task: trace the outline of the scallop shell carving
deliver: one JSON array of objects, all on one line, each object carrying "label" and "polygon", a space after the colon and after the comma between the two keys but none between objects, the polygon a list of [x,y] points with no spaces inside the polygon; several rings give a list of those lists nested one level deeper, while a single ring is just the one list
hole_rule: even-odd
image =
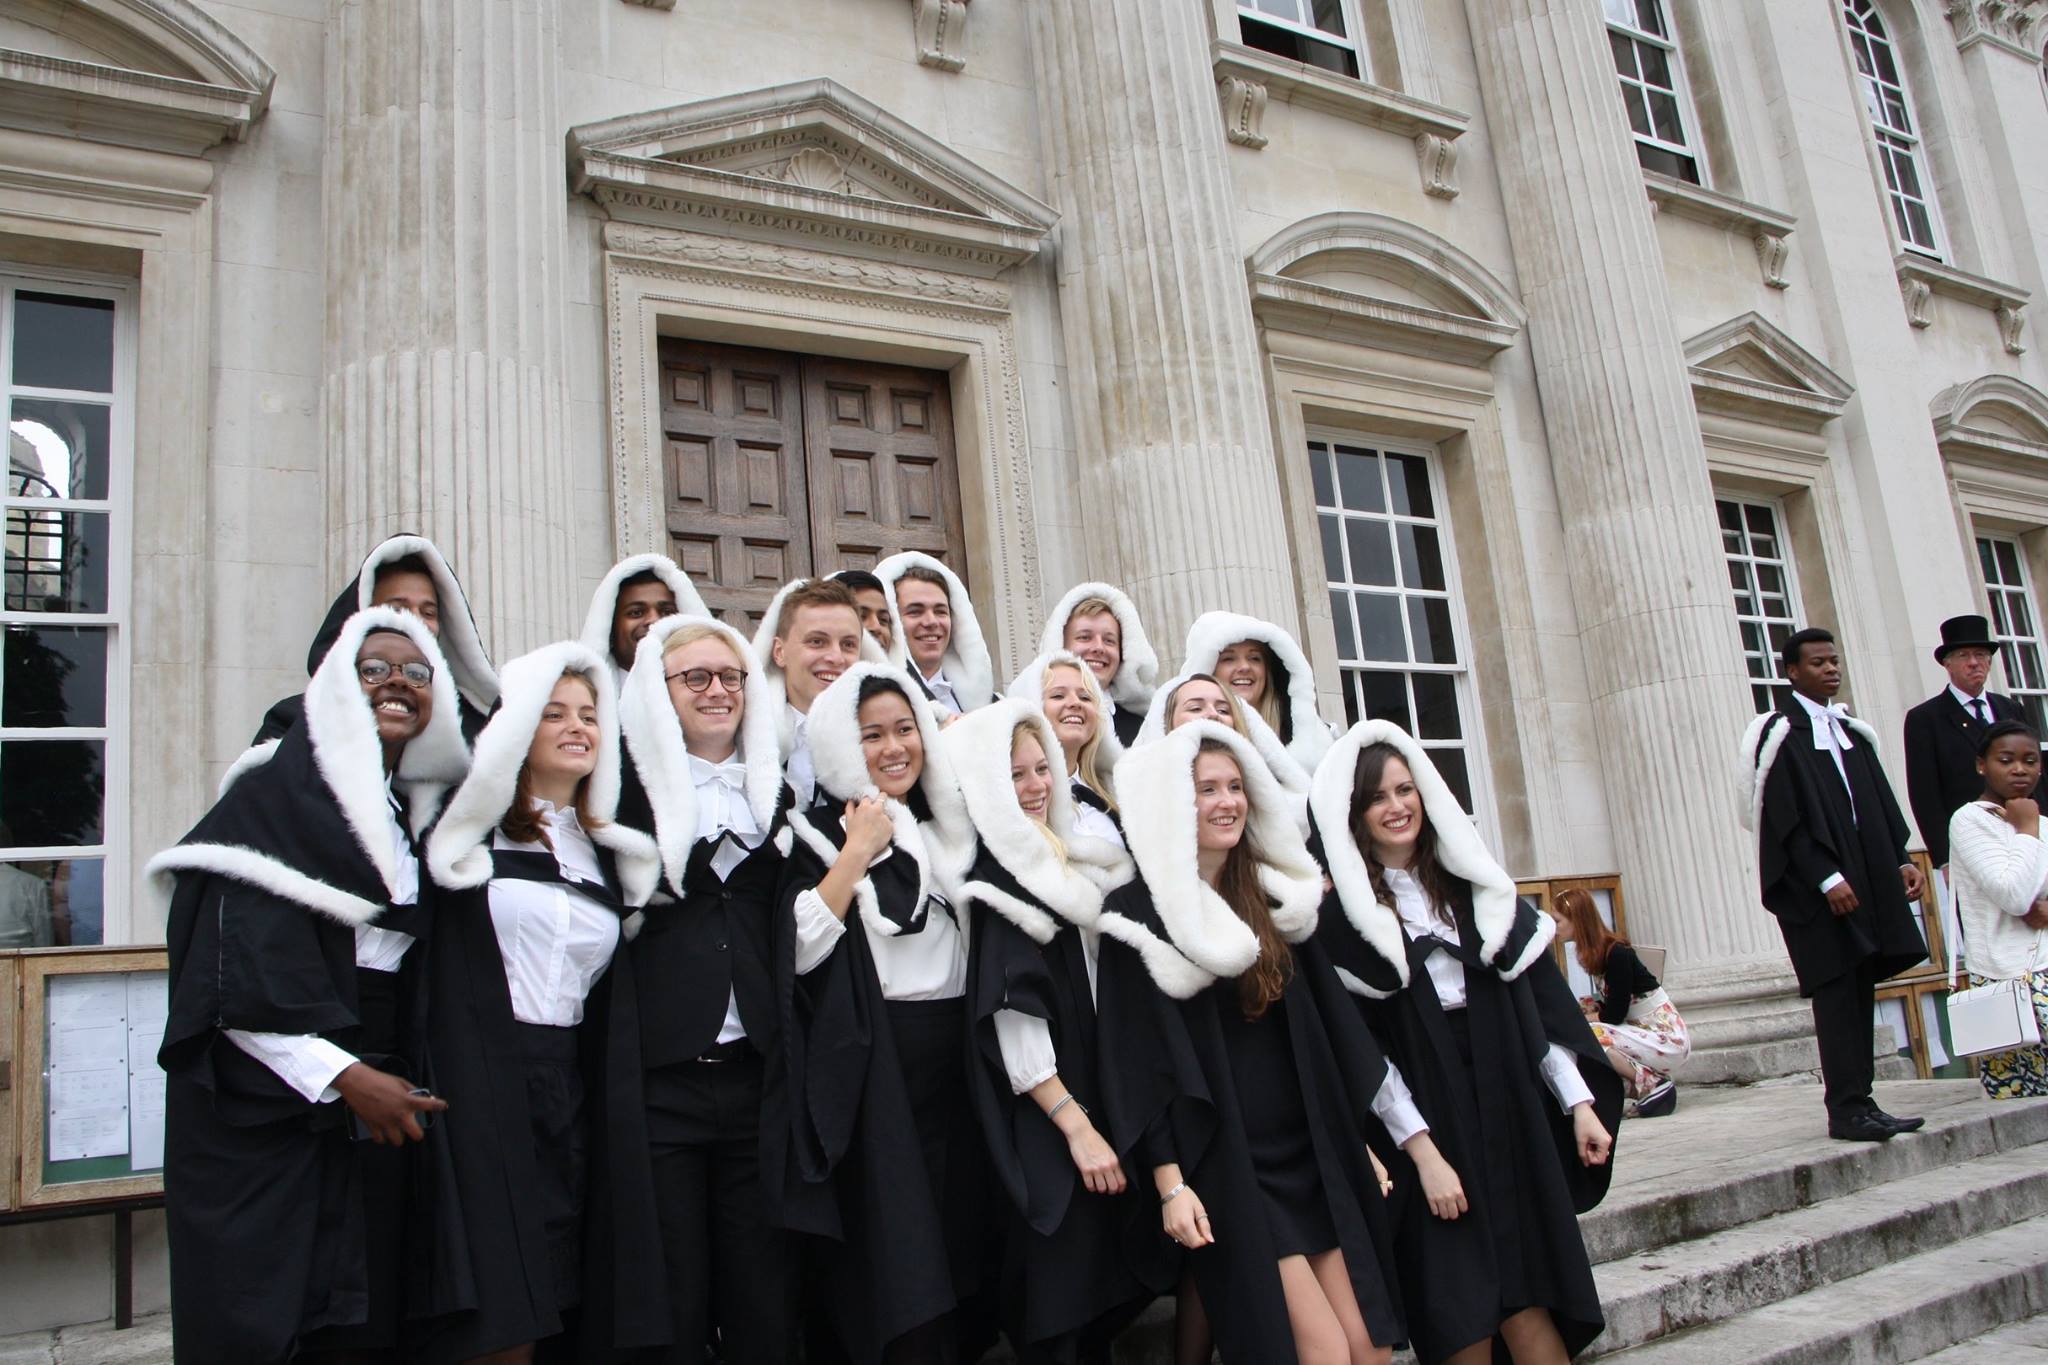
[{"label": "scallop shell carving", "polygon": [[840,158],[820,148],[812,147],[798,152],[785,164],[781,178],[788,183],[816,190],[839,193],[846,192],[849,187],[845,164]]}]

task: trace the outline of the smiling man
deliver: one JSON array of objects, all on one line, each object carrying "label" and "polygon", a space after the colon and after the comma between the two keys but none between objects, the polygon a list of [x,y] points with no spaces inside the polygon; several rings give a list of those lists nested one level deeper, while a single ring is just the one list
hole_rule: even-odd
[{"label": "smiling man", "polygon": [[702,616],[710,613],[690,579],[670,558],[657,554],[640,554],[618,562],[605,576],[593,594],[579,639],[588,648],[611,661],[615,686],[621,686],[632,665],[636,646],[656,621],[678,613]]},{"label": "smiling man", "polygon": [[1939,693],[1908,711],[1904,727],[1909,803],[1934,867],[1944,868],[1949,859],[1948,824],[1955,811],[1982,794],[1983,780],[1976,767],[1977,750],[1986,728],[2001,721],[2027,719],[2017,700],[1987,690],[1990,669],[2002,649],[1982,615],[1964,615],[1940,623],[1941,644],[1933,653],[1950,681]]},{"label": "smiling man", "polygon": [[874,570],[888,592],[895,623],[895,638],[889,660],[910,670],[925,692],[943,712],[953,716],[979,708],[994,698],[992,663],[970,598],[958,575],[930,555],[907,551],[884,559]]},{"label": "smiling man", "polygon": [[770,604],[753,643],[771,690],[782,703],[778,726],[787,779],[799,810],[808,809],[818,793],[808,738],[808,716],[813,702],[832,682],[863,657],[879,662],[879,648],[865,632],[855,594],[843,584],[828,578],[806,578],[788,583]]}]

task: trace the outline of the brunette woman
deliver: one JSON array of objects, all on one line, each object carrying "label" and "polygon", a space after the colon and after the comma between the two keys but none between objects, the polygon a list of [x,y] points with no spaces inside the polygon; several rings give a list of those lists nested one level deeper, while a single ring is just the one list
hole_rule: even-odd
[{"label": "brunette woman", "polygon": [[1608,927],[1589,892],[1572,887],[1554,895],[1551,911],[1591,983],[1592,995],[1579,1001],[1611,1066],[1622,1079],[1636,1117],[1661,1117],[1675,1111],[1677,1098],[1673,1073],[1690,1057],[1689,1031],[1656,977],[1649,971],[1628,941]]},{"label": "brunette woman", "polygon": [[535,1344],[574,1328],[588,1351],[643,1347],[666,1339],[639,1084],[639,1032],[631,975],[614,968],[627,907],[646,900],[658,871],[653,841],[614,822],[622,762],[611,666],[598,652],[564,641],[525,655],[504,666],[502,703],[478,738],[474,768],[428,841],[426,861],[437,895],[428,1031],[437,1078],[452,1107],[432,1150],[433,1316],[417,1325],[411,1360],[519,1362],[533,1360]]},{"label": "brunette woman", "polygon": [[1368,1140],[1434,1150],[1399,1077],[1382,1058],[1313,934],[1323,884],[1276,783],[1243,737],[1211,721],[1194,721],[1126,756],[1116,778],[1141,879],[1112,894],[1104,907],[1098,983],[1106,1107],[1118,1155],[1135,1181],[1150,1180],[1160,1227],[1185,1264],[1154,1259],[1142,1269],[1179,1287],[1182,1310],[1177,1355],[1183,1365],[1210,1359],[1205,1321],[1225,1362],[1383,1362],[1403,1334],[1382,1199],[1367,1152]]},{"label": "brunette woman", "polygon": [[1041,655],[1067,650],[1085,661],[1111,703],[1104,716],[1116,736],[1125,746],[1133,742],[1151,699],[1159,671],[1158,657],[1150,643],[1134,603],[1124,591],[1104,582],[1086,582],[1073,586],[1050,611],[1041,641]]},{"label": "brunette woman", "polygon": [[1079,833],[1123,846],[1123,837],[1111,786],[1111,774],[1124,749],[1116,733],[1103,722],[1111,704],[1093,670],[1078,657],[1064,650],[1053,650],[1031,663],[1012,684],[1007,695],[1034,704],[1051,724],[1061,752],[1047,755],[1065,769],[1073,805],[1075,828]]},{"label": "brunette woman", "polygon": [[176,1360],[262,1364],[391,1351],[400,1335],[411,1148],[446,1102],[431,1095],[422,1047],[427,911],[419,906],[417,840],[467,766],[456,690],[433,637],[415,614],[375,606],[340,621],[304,695],[303,714],[275,744],[233,772],[219,799],[182,842],[150,863],[153,886],[168,895],[169,1013],[158,1061],[167,1074],[165,1177]]},{"label": "brunette woman", "polygon": [[1411,1342],[1421,1361],[1477,1365],[1494,1358],[1496,1337],[1519,1365],[1554,1365],[1584,1347],[1602,1329],[1603,1315],[1575,1217],[1604,1195],[1621,1087],[1547,951],[1555,923],[1516,897],[1514,884],[1487,853],[1472,823],[1421,747],[1394,725],[1369,720],[1338,741],[1317,772],[1311,805],[1334,890],[1322,918],[1321,937],[1407,1080],[1436,1139],[1435,1152],[1408,1151],[1393,1167],[1395,1230]]},{"label": "brunette woman", "polygon": [[1249,741],[1283,788],[1304,802],[1310,786],[1310,770],[1297,761],[1262,714],[1213,674],[1189,671],[1171,679],[1157,691],[1134,746],[1146,744],[1192,720],[1204,719],[1227,725]]},{"label": "brunette woman", "polygon": [[980,852],[955,902],[970,913],[969,995],[973,1037],[970,1084],[997,1174],[1012,1202],[1004,1317],[1020,1361],[1108,1362],[1110,1342],[1151,1297],[1124,1262],[1119,1229],[1146,1208],[1094,1120],[1103,1094],[1097,1055],[1095,990],[1103,893],[1130,880],[1133,868],[1121,845],[1077,832],[1066,782],[1051,758],[1061,752],[1045,714],[1013,697],[965,716],[946,730],[943,742],[979,838]]},{"label": "brunette woman", "polygon": [[1183,656],[1184,669],[1212,674],[1264,720],[1304,771],[1312,771],[1333,742],[1332,730],[1317,711],[1314,675],[1298,643],[1285,631],[1269,622],[1228,612],[1209,612],[1196,619],[1188,631]]},{"label": "brunette woman", "polygon": [[665,1359],[700,1365],[711,1342],[726,1365],[778,1365],[788,1359],[789,1280],[784,1242],[762,1173],[782,1169],[785,1130],[774,934],[784,857],[775,840],[783,826],[775,704],[752,647],[731,626],[700,616],[673,616],[654,623],[639,645],[621,702],[625,742],[661,858],[661,882],[626,953],[639,987],[641,1062],[674,1341]]},{"label": "brunette woman", "polygon": [[[2022,723],[2007,721],[1989,726],[1979,744],[1978,770],[1984,781],[1983,797],[1959,808],[1950,819],[1950,873],[1961,930],[1960,948],[1968,965],[1971,986],[1985,986],[2001,980],[2022,982],[2024,1007],[2031,1007],[2048,1039],[2048,900],[2048,848],[2041,840],[2039,807],[2036,798],[2042,764],[2039,735]],[[1980,1080],[1987,1097],[1995,1099],[2048,1096],[2048,1044],[2035,1044],[1979,1057]]]},{"label": "brunette woman", "polygon": [[961,914],[950,900],[976,853],[957,786],[938,747],[938,724],[921,688],[896,668],[862,663],[850,667],[815,700],[809,714],[809,737],[821,800],[789,821],[794,840],[781,895],[782,927],[794,943],[783,1046],[788,1065],[792,1136],[783,1211],[790,1228],[819,1236],[816,1283],[839,1344],[853,1362],[951,1362],[961,1357],[961,1307],[978,1293],[987,1247],[986,1158],[966,1086],[967,940]]}]

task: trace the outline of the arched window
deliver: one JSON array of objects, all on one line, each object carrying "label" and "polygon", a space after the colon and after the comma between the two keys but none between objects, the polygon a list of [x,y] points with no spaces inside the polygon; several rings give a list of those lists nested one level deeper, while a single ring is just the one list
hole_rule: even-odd
[{"label": "arched window", "polygon": [[1907,249],[1938,258],[1942,256],[1939,217],[1905,78],[1883,19],[1872,0],[1842,0],[1842,8],[1862,91],[1877,144],[1889,201],[1901,244]]}]

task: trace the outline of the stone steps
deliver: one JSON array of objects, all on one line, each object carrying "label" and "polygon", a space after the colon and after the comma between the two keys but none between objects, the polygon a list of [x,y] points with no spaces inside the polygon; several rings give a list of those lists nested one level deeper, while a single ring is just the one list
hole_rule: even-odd
[{"label": "stone steps", "polygon": [[2048,1314],[2040,1314],[2025,1320],[2007,1325],[1924,1358],[1922,1365],[1984,1365],[1988,1362],[1999,1362],[2003,1365],[2048,1365]]}]

